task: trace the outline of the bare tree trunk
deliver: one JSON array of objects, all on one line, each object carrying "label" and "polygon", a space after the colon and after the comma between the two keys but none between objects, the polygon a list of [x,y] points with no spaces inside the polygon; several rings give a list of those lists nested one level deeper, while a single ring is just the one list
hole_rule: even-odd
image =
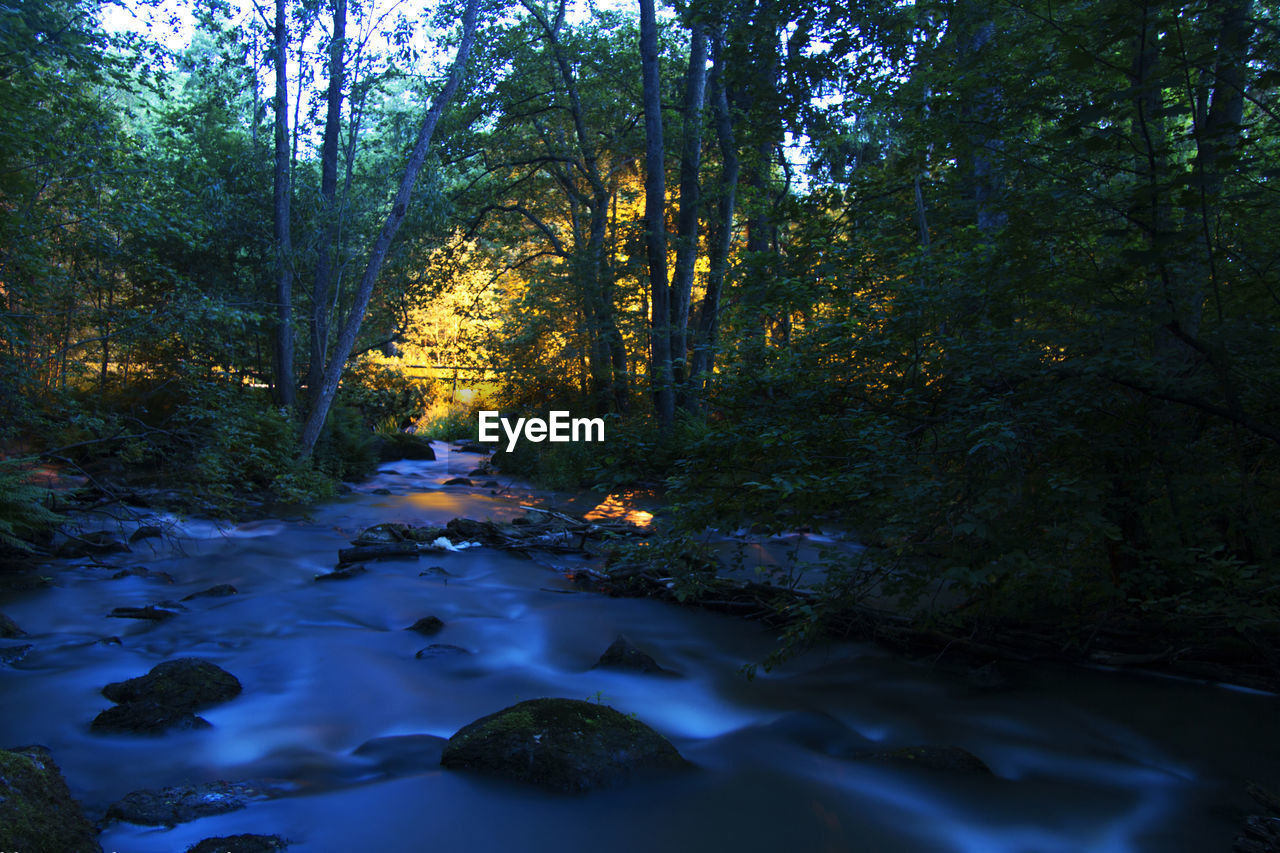
[{"label": "bare tree trunk", "polygon": [[295,400],[293,354],[292,277],[292,250],[290,228],[290,155],[288,125],[286,0],[276,0],[273,54],[276,82],[275,105],[274,220],[274,234],[276,245],[276,289],[277,321],[275,354],[276,378],[276,400],[283,406],[293,406]]},{"label": "bare tree trunk", "polygon": [[711,97],[714,113],[714,124],[722,162],[716,221],[708,251],[709,268],[706,288],[698,313],[689,382],[696,394],[695,380],[711,372],[714,366],[714,352],[717,341],[720,302],[733,236],[737,186],[740,168],[724,75],[724,57],[723,30],[712,37]]},{"label": "bare tree trunk", "polygon": [[391,244],[405,216],[416,179],[425,161],[436,126],[443,111],[460,85],[474,40],[479,0],[468,0],[463,17],[463,33],[461,42],[442,91],[438,94],[425,117],[388,215],[370,253],[369,259],[357,289],[352,307],[324,372],[322,384],[314,396],[301,439],[300,453],[304,456],[310,456],[319,437],[339,384],[348,358],[353,348],[377,279]]},{"label": "bare tree trunk", "polygon": [[653,0],[640,0],[640,48],[642,69],[646,143],[645,218],[651,301],[651,374],[656,412],[662,429],[669,432],[674,423],[674,397],[671,344],[671,298],[667,266],[667,245],[665,221],[665,167],[657,39],[657,26]]},{"label": "bare tree trunk", "polygon": [[345,35],[347,0],[333,0],[333,22],[332,39],[329,50],[329,79],[326,123],[322,147],[321,212],[322,219],[311,305],[310,354],[308,385],[312,395],[321,386],[329,335],[329,302],[333,281],[331,254],[337,237],[338,224],[336,207],[338,158],[344,71]]},{"label": "bare tree trunk", "polygon": [[684,386],[687,373],[688,327],[691,295],[698,249],[699,193],[699,179],[702,138],[703,110],[706,83],[707,37],[702,23],[694,22],[691,28],[691,45],[685,91],[676,259],[671,286],[671,356],[680,409],[689,409],[688,394]]}]

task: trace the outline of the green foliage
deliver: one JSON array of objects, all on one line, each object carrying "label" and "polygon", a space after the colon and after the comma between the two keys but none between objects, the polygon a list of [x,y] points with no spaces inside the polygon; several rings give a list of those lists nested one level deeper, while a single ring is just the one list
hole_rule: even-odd
[{"label": "green foliage", "polygon": [[5,550],[29,553],[33,550],[33,542],[47,539],[55,526],[64,519],[48,508],[49,492],[31,483],[31,460],[15,459],[0,459],[0,552]]},{"label": "green foliage", "polygon": [[476,440],[478,436],[478,418],[475,410],[467,407],[448,407],[433,414],[425,416],[417,425],[416,435],[426,440],[452,441],[461,440]]},{"label": "green foliage", "polygon": [[399,430],[412,425],[424,415],[433,400],[435,388],[426,380],[412,378],[396,365],[387,365],[366,357],[349,368],[341,388],[340,402],[359,410],[366,424],[382,429]]},{"label": "green foliage", "polygon": [[373,435],[358,409],[348,405],[335,405],[331,410],[323,432],[312,455],[316,468],[339,480],[356,479],[369,473],[376,467],[377,461]]}]

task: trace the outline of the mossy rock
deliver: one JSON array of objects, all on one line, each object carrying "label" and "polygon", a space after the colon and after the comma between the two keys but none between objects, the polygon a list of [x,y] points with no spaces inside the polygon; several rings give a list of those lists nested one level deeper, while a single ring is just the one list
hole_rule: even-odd
[{"label": "mossy rock", "polygon": [[23,853],[101,853],[96,830],[84,816],[79,806],[72,798],[60,770],[47,750],[42,747],[23,747],[15,750],[0,750],[0,850],[19,851]]},{"label": "mossy rock", "polygon": [[375,525],[364,530],[352,541],[353,545],[359,546],[393,544],[405,542],[433,542],[446,533],[444,528],[429,526],[416,527],[408,524],[391,522]]},{"label": "mossy rock", "polygon": [[414,434],[397,432],[378,435],[377,450],[379,459],[384,462],[399,460],[419,460],[434,461],[436,457],[430,441]]},{"label": "mossy rock", "polygon": [[267,792],[261,787],[249,782],[215,781],[191,785],[172,786],[159,789],[148,789],[131,792],[110,807],[105,815],[108,820],[118,820],[147,826],[172,826],[209,816],[228,813],[245,808],[251,800],[263,798]]},{"label": "mossy rock", "polygon": [[233,836],[208,838],[187,849],[186,853],[272,853],[283,850],[289,845],[281,836],[271,835],[241,834]]},{"label": "mossy rock", "polygon": [[161,663],[151,669],[146,675],[106,685],[101,691],[104,696],[115,703],[150,702],[177,710],[194,711],[227,701],[240,694],[242,687],[237,678],[209,661],[193,658],[180,658]]},{"label": "mossy rock", "polygon": [[580,700],[547,698],[528,700],[484,717],[462,728],[449,739],[440,763],[450,769],[465,769],[531,784],[553,791],[573,794],[618,785],[638,776],[678,770],[690,765],[668,741],[645,724],[610,707]]},{"label": "mossy rock", "polygon": [[195,715],[189,710],[146,700],[127,702],[115,705],[99,713],[91,724],[91,730],[97,733],[157,735],[172,730],[191,730],[211,728],[211,724],[203,718]]}]

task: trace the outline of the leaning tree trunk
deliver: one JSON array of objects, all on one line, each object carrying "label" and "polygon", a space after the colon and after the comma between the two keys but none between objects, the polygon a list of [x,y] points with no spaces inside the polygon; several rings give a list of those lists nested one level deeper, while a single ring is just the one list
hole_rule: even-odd
[{"label": "leaning tree trunk", "polygon": [[433,102],[422,124],[390,211],[372,248],[349,314],[325,369],[321,386],[314,396],[300,442],[300,454],[310,456],[319,437],[340,382],[348,358],[353,348],[377,279],[391,244],[405,216],[416,179],[425,161],[436,126],[444,109],[460,85],[474,40],[479,0],[468,0],[463,17],[463,36],[444,87]]},{"label": "leaning tree trunk", "polygon": [[286,0],[276,0],[273,58],[276,82],[275,106],[274,195],[274,234],[276,245],[276,293],[277,323],[275,339],[276,395],[280,405],[291,407],[294,403],[293,332],[292,299],[292,252],[290,228],[290,154],[288,129]]},{"label": "leaning tree trunk", "polygon": [[651,299],[651,360],[650,377],[653,388],[655,407],[661,428],[666,432],[674,425],[674,397],[670,325],[671,321],[671,304],[667,265],[667,246],[665,222],[665,167],[658,58],[656,17],[653,0],[640,0],[640,48],[642,69],[646,143],[645,220]]}]

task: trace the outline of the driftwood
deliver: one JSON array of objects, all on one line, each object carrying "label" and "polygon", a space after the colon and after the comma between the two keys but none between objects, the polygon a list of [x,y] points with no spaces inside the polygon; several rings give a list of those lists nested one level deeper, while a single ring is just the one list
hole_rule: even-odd
[{"label": "driftwood", "polygon": [[370,560],[415,558],[423,553],[439,553],[449,549],[432,546],[426,543],[405,542],[376,545],[358,545],[338,550],[338,565],[343,566]]}]

